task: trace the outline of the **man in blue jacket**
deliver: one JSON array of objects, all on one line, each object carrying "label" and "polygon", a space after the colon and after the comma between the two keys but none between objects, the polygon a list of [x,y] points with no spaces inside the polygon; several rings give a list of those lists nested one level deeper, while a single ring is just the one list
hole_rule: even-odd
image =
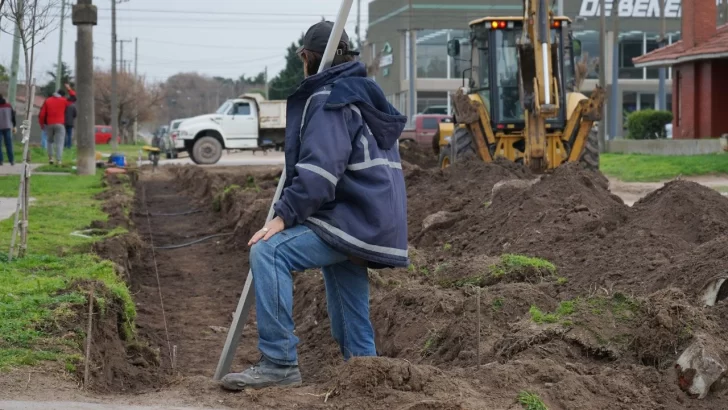
[{"label": "man in blue jacket", "polygon": [[287,179],[280,199],[274,206],[276,217],[252,237],[250,263],[254,278],[259,347],[262,356],[258,364],[242,373],[229,374],[222,379],[223,387],[230,390],[301,384],[296,347],[300,339],[294,334],[293,309],[293,272],[321,267],[326,288],[327,306],[333,337],[338,343],[345,360],[357,356],[376,356],[373,328],[369,316],[369,295],[368,268],[403,267],[408,266],[407,213],[406,191],[397,141],[408,120],[389,104],[379,86],[367,77],[365,65],[353,59],[358,53],[349,50],[349,37],[343,33],[332,67],[316,75],[334,23],[322,21],[309,29],[298,52],[303,62],[306,79],[288,100],[285,151]]}]

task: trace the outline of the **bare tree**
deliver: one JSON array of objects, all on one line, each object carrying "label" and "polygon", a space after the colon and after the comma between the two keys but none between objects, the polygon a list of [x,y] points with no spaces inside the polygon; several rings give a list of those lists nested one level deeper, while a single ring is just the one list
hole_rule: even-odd
[{"label": "bare tree", "polygon": [[0,30],[13,36],[17,27],[23,52],[26,83],[26,118],[31,118],[33,103],[30,99],[31,90],[30,83],[33,77],[35,50],[35,46],[45,41],[49,34],[54,31],[58,22],[56,9],[62,0],[1,0],[0,9],[4,18],[0,25]]},{"label": "bare tree", "polygon": [[[143,78],[137,78],[129,73],[120,73],[118,80],[118,122],[120,126],[120,134],[125,142],[129,142],[129,138],[132,134],[131,129],[133,124],[135,109],[138,113],[138,121],[142,123],[156,120],[160,105],[164,99],[164,95],[159,84],[147,85]],[[111,125],[111,72],[96,69],[94,73],[95,102],[97,122]]]}]

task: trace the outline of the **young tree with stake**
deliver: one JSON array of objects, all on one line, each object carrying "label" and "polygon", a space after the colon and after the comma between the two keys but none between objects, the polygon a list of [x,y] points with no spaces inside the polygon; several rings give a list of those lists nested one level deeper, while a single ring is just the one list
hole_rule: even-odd
[{"label": "young tree with stake", "polygon": [[[26,84],[26,95],[25,118],[22,126],[24,147],[23,156],[23,169],[19,191],[18,204],[16,209],[14,226],[8,258],[11,259],[14,255],[15,242],[19,228],[21,239],[18,255],[22,257],[26,253],[27,243],[29,184],[29,176],[28,151],[30,128],[35,90],[35,82],[33,78],[35,51],[36,45],[42,43],[53,30],[57,19],[53,13],[60,0],[0,0],[0,11],[3,17],[0,23],[0,31],[15,36],[16,28],[23,53]],[[21,208],[23,220],[19,221]]]}]

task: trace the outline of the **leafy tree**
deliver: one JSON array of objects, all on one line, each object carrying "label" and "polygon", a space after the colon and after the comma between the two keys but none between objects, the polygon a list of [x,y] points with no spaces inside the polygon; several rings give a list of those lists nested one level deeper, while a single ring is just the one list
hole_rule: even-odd
[{"label": "leafy tree", "polygon": [[[42,95],[47,96],[51,95],[57,91],[56,86],[56,76],[57,64],[54,65],[54,70],[50,71],[47,71],[47,73],[52,79],[46,84],[41,88]],[[73,77],[71,70],[65,62],[61,62],[61,84],[70,84],[73,88],[74,84]]]},{"label": "leafy tree", "polygon": [[293,43],[287,48],[286,63],[286,67],[269,83],[270,94],[269,98],[274,100],[285,99],[293,93],[304,79],[303,64],[296,52],[298,48],[302,45],[303,39],[303,33],[297,43]]},{"label": "leafy tree", "polygon": [[9,74],[6,68],[1,64],[0,65],[0,82],[5,82],[9,81]]}]

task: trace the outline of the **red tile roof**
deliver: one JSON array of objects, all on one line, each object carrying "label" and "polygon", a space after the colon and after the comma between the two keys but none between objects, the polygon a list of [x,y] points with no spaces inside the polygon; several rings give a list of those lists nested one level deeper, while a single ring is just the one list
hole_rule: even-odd
[{"label": "red tile roof", "polygon": [[692,48],[686,49],[682,40],[663,48],[658,49],[639,57],[634,58],[633,61],[636,67],[667,66],[683,62],[708,59],[723,58],[728,58],[728,24],[718,27],[716,34],[710,39],[704,43]]}]

